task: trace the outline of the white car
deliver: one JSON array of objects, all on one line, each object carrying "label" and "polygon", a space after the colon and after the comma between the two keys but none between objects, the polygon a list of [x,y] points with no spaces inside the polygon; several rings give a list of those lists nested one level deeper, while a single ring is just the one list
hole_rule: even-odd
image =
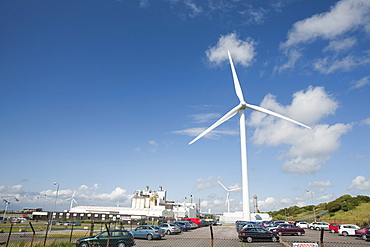
[{"label": "white car", "polygon": [[319,230],[323,229],[325,230],[329,230],[329,226],[330,224],[326,222],[317,222],[317,224],[315,224],[314,228],[315,230]]},{"label": "white car", "polygon": [[295,225],[301,228],[308,228],[308,223],[303,221],[299,222]]},{"label": "white car", "polygon": [[343,224],[345,225],[341,225],[338,231],[339,236],[340,235],[347,236],[351,235],[349,236],[355,236],[355,230],[359,230],[360,228],[359,226],[355,225],[347,224]]}]

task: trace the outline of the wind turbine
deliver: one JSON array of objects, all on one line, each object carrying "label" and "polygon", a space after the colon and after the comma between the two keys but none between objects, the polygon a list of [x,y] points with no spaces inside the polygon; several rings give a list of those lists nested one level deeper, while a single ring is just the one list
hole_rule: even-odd
[{"label": "wind turbine", "polygon": [[189,145],[193,143],[226,121],[238,113],[240,114],[240,138],[241,152],[242,174],[242,186],[243,208],[243,220],[250,220],[249,190],[248,183],[247,160],[246,132],[245,116],[244,112],[246,108],[258,111],[263,113],[272,115],[289,121],[302,126],[306,128],[311,129],[310,127],[299,122],[289,118],[266,109],[261,107],[249,104],[245,102],[238,78],[236,73],[232,59],[229,50],[228,52],[228,56],[231,68],[236,94],[240,102],[237,106],[232,109],[212,125],[189,143]]},{"label": "wind turbine", "polygon": [[229,189],[223,185],[219,180],[218,182],[227,192],[226,201],[227,205],[228,213],[230,213],[230,192],[238,190],[242,189],[241,188]]},{"label": "wind turbine", "polygon": [[76,200],[74,199],[75,193],[76,195],[77,189],[73,194],[71,198],[66,199],[66,200],[70,200],[71,201],[70,204],[70,212],[73,206],[73,202],[76,202],[74,203],[78,204]]}]

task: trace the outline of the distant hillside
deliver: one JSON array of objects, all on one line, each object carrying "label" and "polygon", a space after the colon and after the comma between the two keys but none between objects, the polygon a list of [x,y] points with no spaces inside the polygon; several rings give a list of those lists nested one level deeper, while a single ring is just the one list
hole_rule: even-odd
[{"label": "distant hillside", "polygon": [[303,207],[294,206],[276,211],[268,212],[273,218],[273,220],[286,220],[291,221],[300,220],[304,220],[309,222],[314,221],[314,209],[317,222],[318,221],[323,221],[331,223],[331,222],[356,224],[360,226],[370,226],[370,197],[366,196],[361,196],[353,197],[349,195],[344,195],[328,203],[324,203],[317,205],[310,205]]}]

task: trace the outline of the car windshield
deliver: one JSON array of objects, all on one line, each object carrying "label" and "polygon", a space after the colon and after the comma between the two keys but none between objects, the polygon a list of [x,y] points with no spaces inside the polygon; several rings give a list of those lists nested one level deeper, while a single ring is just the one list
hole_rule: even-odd
[{"label": "car windshield", "polygon": [[104,231],[106,232],[102,232],[97,235],[97,236],[102,237],[107,237],[108,236],[108,232]]}]

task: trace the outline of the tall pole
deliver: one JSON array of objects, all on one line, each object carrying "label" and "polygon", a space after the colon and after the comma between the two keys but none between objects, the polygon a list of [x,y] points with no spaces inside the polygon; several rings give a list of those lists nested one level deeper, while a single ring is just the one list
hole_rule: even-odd
[{"label": "tall pole", "polygon": [[239,111],[240,115],[240,132],[241,152],[242,174],[242,189],[243,211],[243,220],[251,221],[251,218],[250,212],[249,197],[248,174],[247,165],[247,156],[246,135],[246,131],[245,118],[244,109],[240,109]]},{"label": "tall pole", "polygon": [[313,207],[314,218],[314,222],[316,222],[316,217],[315,208],[313,195],[313,191],[307,190],[307,192],[311,193],[311,195]]},{"label": "tall pole", "polygon": [[14,200],[18,202],[20,200],[18,199],[14,196],[3,196],[2,199],[3,197],[3,202],[4,202],[6,206],[5,207],[3,218],[4,221],[6,217],[6,211],[7,213],[8,206],[10,203],[10,199],[6,200],[5,198],[12,198],[16,199]]},{"label": "tall pole", "polygon": [[4,222],[6,218],[6,214],[8,207],[8,205],[11,203],[5,199],[3,199],[4,202],[6,206],[5,207],[3,218]]},{"label": "tall pole", "polygon": [[56,194],[54,203],[52,212],[49,220],[50,229],[51,231],[51,227],[53,219],[53,215],[56,209],[57,198],[58,196],[59,188],[60,184],[55,182],[54,181],[54,185],[57,185]]}]

